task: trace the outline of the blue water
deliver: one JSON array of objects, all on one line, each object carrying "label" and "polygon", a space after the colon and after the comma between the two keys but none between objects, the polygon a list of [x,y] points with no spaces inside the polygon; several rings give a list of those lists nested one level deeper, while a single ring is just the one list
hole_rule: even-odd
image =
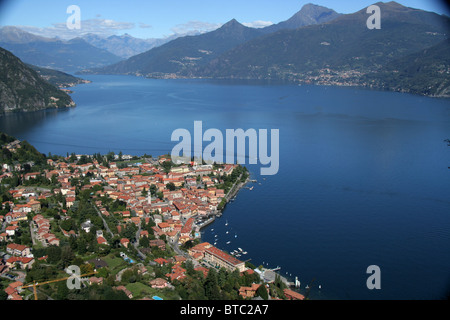
[{"label": "blue water", "polygon": [[[281,267],[280,273],[300,279],[303,294],[306,286],[311,284],[310,297],[318,299],[440,299],[450,287],[450,148],[443,140],[450,137],[450,101],[398,93],[349,88],[194,80],[154,80],[124,76],[85,76],[94,83],[75,87],[73,97],[78,107],[64,111],[49,111],[0,117],[0,130],[29,141],[42,152],[55,154],[108,152],[158,155],[169,152],[176,143],[171,141],[171,133],[179,127],[193,132],[194,120],[202,120],[204,129],[280,129],[280,167],[277,175],[261,177],[258,164],[248,166],[256,182],[253,190],[242,189],[235,200],[226,207],[223,217],[204,229],[203,239],[213,243],[217,234],[219,248],[231,251],[239,247],[248,252],[241,260],[249,259],[255,266]],[[368,290],[366,268],[371,265],[379,265],[381,272],[381,290]]]}]

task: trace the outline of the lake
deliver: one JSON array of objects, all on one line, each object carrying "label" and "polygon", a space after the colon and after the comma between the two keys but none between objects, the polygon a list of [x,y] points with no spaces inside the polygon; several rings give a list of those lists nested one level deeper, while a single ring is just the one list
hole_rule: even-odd
[{"label": "lake", "polygon": [[[302,294],[308,284],[310,297],[316,299],[441,299],[450,288],[450,160],[450,148],[444,140],[450,138],[450,100],[346,87],[305,86],[243,81],[171,80],[156,80],[125,76],[83,76],[94,82],[75,87],[72,96],[78,107],[69,110],[57,111],[53,110],[0,117],[0,130],[32,143],[40,152],[53,154],[110,152],[141,155],[145,153],[155,156],[169,152],[177,142],[170,141],[174,129],[184,128],[193,133],[194,120],[203,121],[203,129],[280,129],[279,173],[271,176],[260,176],[259,165],[247,165],[257,182],[249,184],[253,189],[242,189],[235,200],[227,205],[222,217],[203,230],[203,239],[212,243],[217,239],[217,247],[230,251],[240,248],[248,252],[239,259],[270,268],[281,267],[280,274],[300,281]],[[371,265],[379,265],[381,273],[381,289],[368,290],[366,268]]]}]

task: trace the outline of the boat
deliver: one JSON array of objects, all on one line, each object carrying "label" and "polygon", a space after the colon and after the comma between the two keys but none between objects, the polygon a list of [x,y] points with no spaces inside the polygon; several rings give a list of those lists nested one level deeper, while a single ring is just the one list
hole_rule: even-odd
[{"label": "boat", "polygon": [[237,249],[242,252],[243,250],[240,248]]},{"label": "boat", "polygon": [[229,225],[228,224],[228,221],[226,221],[225,226]]},{"label": "boat", "polygon": [[254,187],[253,186],[249,188],[250,191],[253,190]]},{"label": "boat", "polygon": [[227,243],[226,241],[226,244],[230,244],[231,242],[232,241],[228,241]]},{"label": "boat", "polygon": [[245,251],[243,251],[242,254],[244,254],[244,255],[248,253]]},{"label": "boat", "polygon": [[235,234],[235,238],[237,238],[237,234]]},{"label": "boat", "polygon": [[226,234],[230,233],[228,232],[230,231],[226,231]]}]

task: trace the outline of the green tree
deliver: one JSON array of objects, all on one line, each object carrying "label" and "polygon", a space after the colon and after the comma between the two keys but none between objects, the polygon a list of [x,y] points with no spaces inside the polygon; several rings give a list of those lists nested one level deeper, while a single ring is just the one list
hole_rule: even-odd
[{"label": "green tree", "polygon": [[260,285],[256,292],[256,295],[261,297],[262,299],[267,300],[268,300],[268,293],[266,288],[263,283],[262,285]]},{"label": "green tree", "polygon": [[61,260],[61,248],[57,246],[49,246],[46,251],[48,256],[47,261],[48,262],[52,264],[57,263]]},{"label": "green tree", "polygon": [[68,299],[69,289],[68,289],[66,281],[61,281],[57,283],[56,284],[56,292],[55,296],[56,300],[66,300]]},{"label": "green tree", "polygon": [[170,182],[166,184],[166,188],[171,191],[174,191],[176,188],[175,184],[172,182]]},{"label": "green tree", "polygon": [[220,300],[221,298],[220,290],[218,284],[217,273],[214,269],[210,269],[204,283],[205,295],[206,296],[208,300]]},{"label": "green tree", "polygon": [[148,237],[145,236],[141,238],[139,242],[140,246],[146,248],[148,248],[150,243]]},{"label": "green tree", "polygon": [[65,268],[72,264],[73,259],[74,261],[75,256],[70,246],[63,246],[61,249],[61,259],[62,267]]}]

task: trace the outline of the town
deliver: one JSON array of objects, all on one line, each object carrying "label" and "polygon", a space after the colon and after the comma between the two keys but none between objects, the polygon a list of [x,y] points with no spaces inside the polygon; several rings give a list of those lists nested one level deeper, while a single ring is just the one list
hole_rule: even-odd
[{"label": "town", "polygon": [[[0,300],[102,300],[142,299],[147,300],[196,300],[285,299],[304,300],[305,296],[289,288],[290,284],[272,270],[254,266],[249,260],[241,261],[232,253],[228,253],[201,239],[201,229],[221,216],[225,206],[249,180],[249,172],[244,166],[233,164],[209,164],[192,162],[180,165],[173,163],[169,155],[154,157],[146,155],[140,157],[113,153],[86,155],[69,154],[65,156],[43,155],[26,141],[21,141],[2,133],[0,138],[2,170],[0,177]],[[79,289],[69,289],[67,284],[70,266],[79,266],[81,285]]]}]

